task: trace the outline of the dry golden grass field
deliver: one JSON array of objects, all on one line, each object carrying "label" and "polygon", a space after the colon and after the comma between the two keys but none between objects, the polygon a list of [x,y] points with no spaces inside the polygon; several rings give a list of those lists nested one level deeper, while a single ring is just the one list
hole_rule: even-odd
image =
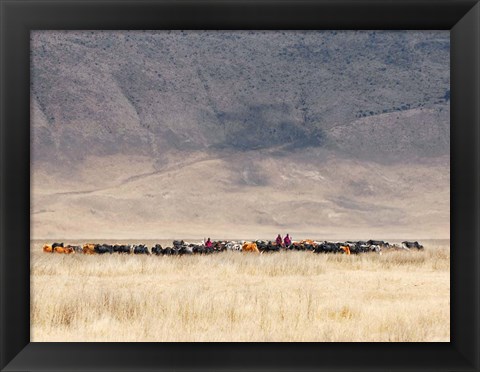
[{"label": "dry golden grass field", "polygon": [[383,254],[339,255],[319,255],[307,252],[291,252],[258,255],[227,252],[204,256],[81,255],[43,254],[41,247],[44,242],[36,241],[31,244],[31,341],[289,341],[349,341],[353,342],[376,341],[450,341],[450,249],[449,242],[425,244],[424,252],[387,252]]}]

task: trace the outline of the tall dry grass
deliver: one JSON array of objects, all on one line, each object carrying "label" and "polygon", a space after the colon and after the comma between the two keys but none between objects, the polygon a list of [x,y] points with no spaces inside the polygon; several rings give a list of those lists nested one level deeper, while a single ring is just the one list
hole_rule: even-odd
[{"label": "tall dry grass", "polygon": [[277,254],[252,255],[230,252],[206,256],[160,257],[108,255],[98,256],[44,254],[33,246],[31,270],[31,341],[356,341],[450,341],[450,303],[449,246],[432,246],[421,252],[392,252],[381,255],[365,254],[356,256],[336,255],[317,255],[305,252],[289,252]]}]

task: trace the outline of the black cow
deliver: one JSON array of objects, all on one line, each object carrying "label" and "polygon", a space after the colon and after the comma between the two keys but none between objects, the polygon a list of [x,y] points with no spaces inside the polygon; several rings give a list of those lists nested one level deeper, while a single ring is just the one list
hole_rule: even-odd
[{"label": "black cow", "polygon": [[264,247],[264,248],[258,246],[258,244],[257,243],[257,247],[261,253],[263,251],[266,252],[279,252],[281,248],[281,246],[276,244],[276,242],[268,241],[268,242]]},{"label": "black cow", "polygon": [[173,254],[173,250],[172,247],[168,247],[168,245],[166,248],[162,249],[162,250],[161,254],[166,255],[171,255]]},{"label": "black cow", "polygon": [[381,247],[382,248],[387,248],[391,245],[387,242],[383,241],[372,240],[368,240],[370,241],[367,241],[367,245],[377,245]]},{"label": "black cow", "polygon": [[297,242],[296,242],[291,245],[292,247],[291,249],[298,251],[304,251],[305,249],[305,248],[304,244]]},{"label": "black cow", "polygon": [[420,250],[424,249],[423,245],[419,244],[416,240],[415,242],[403,241],[402,244],[403,247],[408,249],[415,248],[419,250]]},{"label": "black cow", "polygon": [[129,245],[120,245],[117,244],[113,245],[113,252],[120,253],[125,253],[130,254],[131,252],[131,246]]},{"label": "black cow", "polygon": [[61,243],[54,242],[52,245],[52,249],[56,248],[57,247],[64,247],[64,243],[63,242]]},{"label": "black cow", "polygon": [[140,245],[134,245],[133,248],[133,253],[136,254],[145,254],[149,255],[150,253],[148,249],[149,248],[142,244]]},{"label": "black cow", "polygon": [[276,242],[268,241],[257,240],[255,243],[256,244],[259,251],[262,252],[280,252],[281,248],[284,248],[279,245],[276,244]]},{"label": "black cow", "polygon": [[174,240],[173,242],[173,246],[171,249],[171,253],[168,254],[177,255],[193,254],[194,252],[193,253],[194,244],[188,244],[186,243],[182,240]]},{"label": "black cow", "polygon": [[226,242],[220,241],[217,241],[213,242],[213,247],[216,252],[221,252],[226,250]]},{"label": "black cow", "polygon": [[205,245],[204,254],[210,254],[214,253],[214,249],[212,245],[212,247],[206,247]]},{"label": "black cow", "polygon": [[160,244],[156,244],[155,246],[151,248],[151,250],[152,254],[159,255],[161,255],[163,250],[162,246]]},{"label": "black cow", "polygon": [[341,243],[326,242],[326,241],[314,247],[313,252],[316,253],[338,253],[342,251],[343,252],[340,248]]},{"label": "black cow", "polygon": [[184,246],[180,246],[177,250],[177,254],[180,255],[186,255],[193,254],[193,247],[188,246],[186,245],[182,245]]},{"label": "black cow", "polygon": [[268,251],[271,252],[280,252],[280,250],[282,247],[276,244],[272,243],[268,245]]},{"label": "black cow", "polygon": [[353,254],[357,254],[367,252],[371,251],[370,250],[370,245],[367,244],[367,242],[361,241],[347,241],[345,245],[348,245],[351,253]]},{"label": "black cow", "polygon": [[108,253],[113,253],[113,247],[112,245],[104,244],[97,244],[94,249],[95,253],[101,254]]},{"label": "black cow", "polygon": [[314,251],[314,250],[316,246],[308,243],[305,243],[303,244],[306,250],[310,251]]}]

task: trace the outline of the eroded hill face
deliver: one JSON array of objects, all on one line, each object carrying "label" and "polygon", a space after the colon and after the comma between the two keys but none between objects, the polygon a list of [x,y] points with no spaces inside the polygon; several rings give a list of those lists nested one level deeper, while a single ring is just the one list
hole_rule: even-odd
[{"label": "eroded hill face", "polygon": [[266,236],[285,230],[292,233],[320,236],[353,236],[449,237],[449,33],[441,32],[174,32],[36,32],[32,34],[32,234],[37,237],[159,237],[216,235],[226,237]]}]

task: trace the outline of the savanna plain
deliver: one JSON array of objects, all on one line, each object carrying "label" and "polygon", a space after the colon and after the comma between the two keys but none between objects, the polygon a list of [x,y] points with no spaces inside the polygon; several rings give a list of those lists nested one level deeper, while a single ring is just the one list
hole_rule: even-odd
[{"label": "savanna plain", "polygon": [[79,254],[67,255],[42,253],[42,241],[31,241],[31,342],[52,341],[126,341],[168,341],[242,341],[389,342],[413,342],[450,341],[450,241],[424,242],[425,251],[398,251],[353,255],[315,254],[308,252],[286,252],[260,255],[226,252],[204,256],[86,255]]}]

